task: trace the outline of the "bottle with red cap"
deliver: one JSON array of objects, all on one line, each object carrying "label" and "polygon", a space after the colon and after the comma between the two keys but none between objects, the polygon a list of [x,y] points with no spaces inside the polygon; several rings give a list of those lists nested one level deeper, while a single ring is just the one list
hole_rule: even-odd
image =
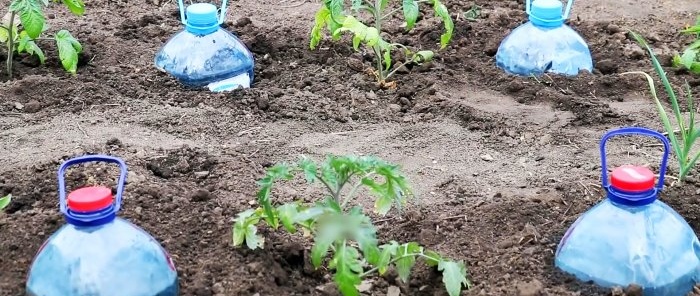
[{"label": "bottle with red cap", "polygon": [[[26,295],[47,296],[109,296],[165,296],[178,295],[179,290],[177,273],[172,260],[168,253],[153,237],[137,226],[118,216],[127,172],[126,164],[119,158],[101,155],[91,155],[71,159],[62,164],[58,172],[60,209],[67,223],[50,236],[40,248],[31,266],[26,283]],[[64,175],[67,168],[77,164],[97,161],[119,164],[120,170],[115,199],[110,188],[98,186],[80,188],[69,193],[66,198]]]},{"label": "bottle with red cap", "polygon": [[[570,227],[561,239],[555,255],[555,265],[562,270],[575,276],[582,281],[591,281],[603,287],[626,287],[632,284],[640,286],[645,296],[672,295],[685,295],[692,290],[700,275],[700,243],[692,228],[676,211],[657,198],[662,189],[669,151],[669,141],[660,133],[644,128],[632,127],[613,130],[604,135],[600,145],[602,165],[602,184],[607,193],[606,198],[579,217]],[[624,165],[613,170],[608,181],[605,151],[605,145],[608,139],[618,135],[642,135],[655,137],[663,143],[664,151],[661,163],[658,184],[654,173],[646,167],[631,165]]]}]

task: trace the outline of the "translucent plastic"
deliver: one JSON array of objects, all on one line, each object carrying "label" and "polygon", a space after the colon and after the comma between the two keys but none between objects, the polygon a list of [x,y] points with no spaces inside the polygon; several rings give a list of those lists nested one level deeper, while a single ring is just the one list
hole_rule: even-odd
[{"label": "translucent plastic", "polygon": [[510,74],[527,76],[532,75],[541,75],[547,72],[572,76],[579,74],[580,70],[592,71],[593,66],[590,51],[584,39],[575,31],[565,24],[554,27],[536,26],[531,22],[527,22],[512,31],[500,44],[496,57],[497,66]]},{"label": "translucent plastic", "polygon": [[700,274],[700,243],[693,230],[681,216],[663,202],[657,200],[647,205],[634,207],[617,204],[606,199],[578,218],[563,237],[556,254],[555,265],[561,269],[576,276],[583,281],[591,280],[604,287],[620,286],[625,287],[633,283],[641,286],[645,296],[658,296],[665,295],[672,296],[685,295],[692,289]]},{"label": "translucent plastic", "polygon": [[178,285],[177,274],[170,258],[161,246],[148,234],[130,222],[117,217],[111,222],[99,226],[79,227],[69,224],[63,226],[47,240],[33,262],[27,282],[27,295],[38,296],[171,296],[178,295]]},{"label": "translucent plastic", "polygon": [[203,35],[194,34],[186,30],[180,32],[171,38],[157,54],[155,58],[156,67],[174,76],[184,85],[195,88],[208,86],[211,91],[229,90],[239,86],[249,88],[254,78],[254,59],[252,54],[238,38],[229,32],[220,28],[214,32]]}]

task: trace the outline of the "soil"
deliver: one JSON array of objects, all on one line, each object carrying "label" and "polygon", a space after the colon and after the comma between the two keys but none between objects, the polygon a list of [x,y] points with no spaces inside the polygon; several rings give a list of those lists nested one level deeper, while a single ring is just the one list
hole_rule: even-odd
[{"label": "soil", "polygon": [[[372,154],[401,165],[422,201],[402,216],[395,213],[377,220],[381,240],[414,241],[466,263],[473,287],[461,295],[622,295],[620,290],[601,289],[558,272],[552,259],[559,240],[576,217],[601,200],[599,140],[605,131],[627,125],[662,129],[645,81],[640,76],[620,75],[623,71],[652,71],[649,59],[624,33],[631,28],[646,36],[667,67],[670,56],[691,41],[677,31],[694,20],[700,6],[697,0],[584,1],[575,3],[570,23],[590,44],[596,70],[571,78],[548,75],[537,79],[505,75],[495,65],[494,56],[500,41],[526,19],[522,1],[445,1],[455,20],[454,43],[437,54],[434,62],[398,75],[396,89],[379,89],[364,69],[371,66],[371,54],[353,51],[349,44],[324,41],[318,50],[308,50],[308,34],[318,2],[307,0],[244,0],[231,2],[225,29],[235,32],[256,55],[254,88],[219,94],[187,89],[153,67],[153,56],[166,40],[181,29],[176,1],[148,1],[88,0],[85,17],[73,17],[62,6],[48,9],[51,28],[68,28],[86,49],[76,76],[62,72],[54,45],[41,43],[49,59],[43,67],[25,56],[15,57],[15,79],[0,81],[0,194],[12,193],[14,200],[0,217],[0,295],[22,295],[28,268],[41,243],[65,222],[58,211],[56,170],[64,160],[85,154],[104,153],[124,158],[130,169],[121,214],[156,237],[173,257],[179,273],[182,295],[335,295],[328,273],[309,267],[309,240],[265,229],[266,249],[253,251],[232,247],[231,228],[234,215],[252,206],[259,178],[272,163],[296,159],[301,153],[319,159],[326,154]],[[399,286],[403,295],[444,295],[439,273],[420,265],[407,285],[397,281],[395,273],[373,278],[366,294],[386,296],[389,286]],[[634,136],[612,139],[607,149],[611,167],[627,163],[650,165],[658,171],[661,150],[650,140]],[[695,230],[700,230],[699,179],[693,176],[680,187],[669,177],[661,199],[679,211]],[[426,10],[415,30],[404,34],[398,20],[386,25],[392,39],[417,48],[436,49],[441,31],[432,13]],[[68,188],[97,183],[114,185],[115,169],[105,165],[92,165],[69,171]],[[695,93],[700,93],[700,77],[668,68],[672,82],[688,81]],[[278,201],[299,198],[301,186],[277,193]],[[475,4],[482,8],[480,19],[469,21],[462,14]],[[678,166],[672,157],[667,175],[677,175]]]}]

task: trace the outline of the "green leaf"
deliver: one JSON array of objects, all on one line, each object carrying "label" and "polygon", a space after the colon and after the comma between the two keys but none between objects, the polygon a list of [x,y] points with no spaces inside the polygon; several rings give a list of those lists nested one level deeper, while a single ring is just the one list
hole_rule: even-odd
[{"label": "green leaf", "polygon": [[0,199],[0,211],[7,207],[9,204],[11,200],[12,196],[13,195],[9,194],[1,198]]},{"label": "green leaf", "polygon": [[387,270],[387,269],[392,257],[395,257],[398,247],[399,249],[399,245],[396,241],[392,241],[388,244],[385,244],[380,247],[381,251],[379,259],[375,265],[378,269],[379,275],[383,275]]},{"label": "green leaf", "polygon": [[322,38],[321,33],[322,28],[326,25],[326,22],[330,15],[330,11],[326,6],[322,6],[317,12],[315,16],[315,22],[310,34],[311,38],[310,39],[310,45],[309,45],[312,50],[316,48],[320,42]]},{"label": "green leaf", "polygon": [[306,157],[302,157],[302,158],[299,163],[299,166],[302,170],[308,183],[313,183],[317,178],[317,168],[315,163],[310,159]]},{"label": "green leaf", "polygon": [[354,219],[355,225],[352,226],[352,230],[353,238],[358,244],[363,253],[365,260],[372,265],[376,265],[380,258],[379,248],[377,247],[378,241],[376,237],[376,229],[369,217],[361,213],[359,208],[355,208],[349,213]]},{"label": "green leaf", "polygon": [[681,65],[683,65],[686,69],[690,69],[691,68],[693,63],[696,61],[696,57],[698,53],[698,51],[689,49],[684,51],[682,56],[680,58]]},{"label": "green leaf", "polygon": [[262,248],[264,240],[257,233],[257,227],[254,225],[259,222],[260,218],[254,209],[250,209],[238,214],[233,227],[233,242],[234,246],[238,246],[245,242],[250,249]]},{"label": "green leaf", "polygon": [[45,19],[40,4],[35,0],[14,0],[10,5],[10,10],[18,13],[23,27],[31,39],[35,39],[40,36],[44,27]]},{"label": "green leaf", "polygon": [[437,16],[441,18],[444,24],[445,32],[441,36],[441,49],[445,48],[450,41],[451,40],[454,28],[454,24],[452,19],[448,11],[446,6],[438,0],[433,0],[433,7]]},{"label": "green leaf", "polygon": [[293,203],[288,203],[278,207],[277,211],[280,220],[287,231],[291,233],[295,233],[296,231],[294,224],[296,220],[296,216],[298,215],[297,204]]},{"label": "green leaf", "polygon": [[434,52],[429,50],[422,50],[424,51],[419,51],[413,55],[412,60],[416,63],[424,63],[432,61],[432,60],[434,56]]},{"label": "green leaf", "polygon": [[460,295],[461,290],[462,286],[469,288],[470,284],[466,277],[466,268],[462,262],[440,261],[438,265],[438,271],[442,271],[443,277],[443,282],[447,291],[450,296],[456,296]]},{"label": "green leaf", "polygon": [[275,210],[271,204],[270,197],[272,186],[277,180],[291,180],[293,176],[288,165],[282,163],[273,166],[267,170],[265,177],[258,181],[260,188],[257,194],[258,203],[262,205],[265,215],[265,219],[270,226],[275,229],[279,226],[279,222],[276,216]]},{"label": "green leaf", "polygon": [[19,37],[19,41],[16,49],[18,53],[25,52],[31,55],[36,55],[39,59],[41,64],[44,64],[46,59],[44,53],[32,39],[27,35],[26,31],[22,31]]},{"label": "green leaf", "polygon": [[328,215],[324,221],[318,225],[317,232],[314,240],[314,244],[311,250],[311,261],[315,268],[319,267],[323,258],[325,257],[332,243],[337,240],[343,237],[343,231],[344,229],[342,221],[338,219],[339,215]]},{"label": "green leaf", "polygon": [[416,260],[415,258],[417,253],[420,253],[422,249],[417,243],[413,242],[409,242],[402,245],[397,249],[396,258],[400,258],[395,261],[397,271],[401,280],[406,283],[408,281],[412,267],[415,265]]},{"label": "green leaf", "polygon": [[441,255],[434,251],[428,250],[424,252],[424,255],[430,258],[425,258],[426,262],[427,265],[433,267],[433,266],[437,266],[443,259]]},{"label": "green leaf", "polygon": [[356,296],[360,294],[356,286],[361,283],[361,279],[360,274],[363,270],[359,258],[359,252],[354,247],[348,246],[345,242],[341,242],[338,246],[330,266],[335,269],[334,281],[335,281],[339,289],[344,296]]},{"label": "green leaf", "polygon": [[56,33],[55,38],[57,45],[59,53],[59,57],[65,70],[73,74],[75,74],[77,70],[78,58],[78,54],[82,51],[82,47],[78,41],[66,30],[61,30]]},{"label": "green leaf", "polygon": [[81,0],[62,0],[63,3],[73,14],[78,15],[83,15],[85,8],[84,2]]},{"label": "green leaf", "polygon": [[404,16],[407,25],[405,30],[409,31],[414,27],[417,19],[419,15],[419,9],[417,1],[413,0],[403,0],[403,5],[402,5]]}]

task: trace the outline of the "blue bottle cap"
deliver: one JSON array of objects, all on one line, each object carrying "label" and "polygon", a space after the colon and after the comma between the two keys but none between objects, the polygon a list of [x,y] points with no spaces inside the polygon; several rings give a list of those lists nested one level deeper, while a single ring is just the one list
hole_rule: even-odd
[{"label": "blue bottle cap", "polygon": [[187,19],[186,22],[186,29],[193,34],[208,34],[217,30],[219,26],[216,6],[209,3],[196,3],[187,7],[186,12]]},{"label": "blue bottle cap", "polygon": [[563,4],[558,0],[534,0],[530,9],[529,20],[534,24],[539,26],[552,27],[561,26],[564,22],[564,18],[562,12]]}]

